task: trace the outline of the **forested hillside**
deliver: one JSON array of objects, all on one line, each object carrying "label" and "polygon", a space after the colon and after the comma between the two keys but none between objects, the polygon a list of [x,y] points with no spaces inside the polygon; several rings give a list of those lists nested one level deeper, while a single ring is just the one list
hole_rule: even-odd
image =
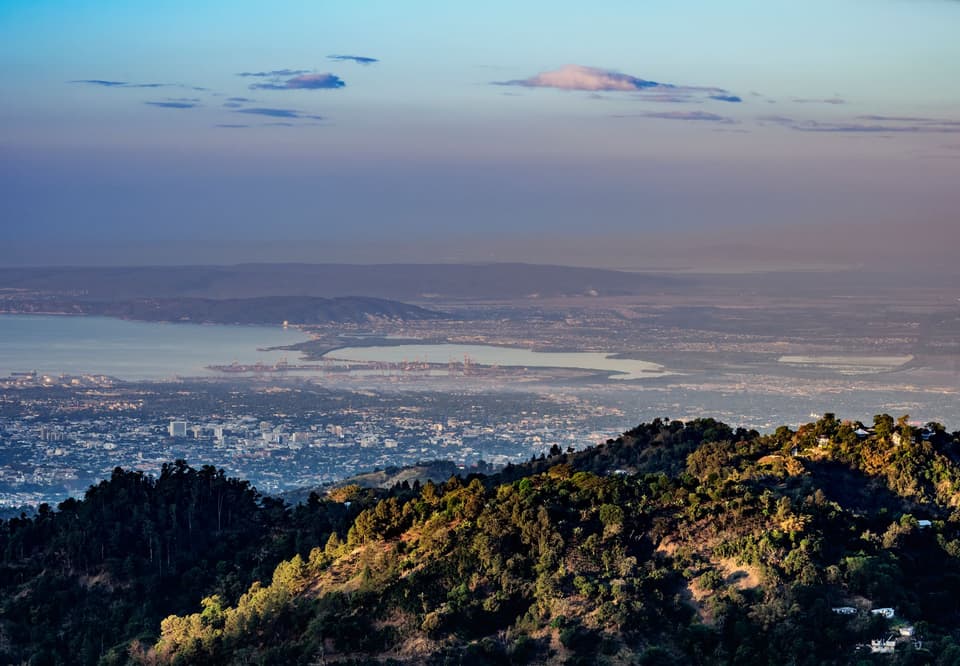
[{"label": "forested hillside", "polygon": [[217,594],[234,599],[255,580],[269,576],[278,562],[325,540],[334,530],[346,530],[357,511],[335,502],[320,502],[316,496],[293,510],[276,500],[260,496],[247,482],[226,478],[223,471],[207,466],[197,470],[180,461],[165,466],[157,478],[117,469],[110,478],[89,489],[83,500],[66,500],[56,511],[42,504],[35,517],[11,519],[0,524],[0,663],[61,664],[95,664],[111,649],[139,636],[155,638],[160,620],[171,612],[187,612],[203,594]]},{"label": "forested hillside", "polygon": [[2,662],[7,663],[167,664],[462,663],[757,664],[960,663],[960,477],[958,436],[935,423],[919,429],[881,414],[869,425],[839,421],[829,414],[813,424],[764,436],[707,419],[685,423],[656,419],[598,447],[543,457],[490,475],[376,491],[352,486],[291,509],[210,468],[171,465],[156,480],[120,470],[80,500],[2,525]]}]

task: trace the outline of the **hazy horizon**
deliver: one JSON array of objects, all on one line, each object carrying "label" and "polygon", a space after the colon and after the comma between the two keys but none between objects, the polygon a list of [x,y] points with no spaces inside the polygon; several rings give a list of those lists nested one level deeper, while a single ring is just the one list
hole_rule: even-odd
[{"label": "hazy horizon", "polygon": [[184,266],[229,266],[243,264],[340,264],[363,265],[406,264],[478,264],[519,263],[642,272],[738,273],[848,271],[955,274],[960,270],[954,256],[953,225],[938,225],[879,225],[865,232],[864,225],[834,228],[824,225],[781,230],[736,228],[698,233],[672,232],[651,233],[643,237],[617,235],[537,236],[515,234],[508,237],[454,236],[420,240],[415,243],[395,237],[327,241],[309,239],[291,240],[158,240],[148,241],[104,239],[92,244],[79,241],[67,245],[33,242],[13,242],[0,248],[0,268]]}]

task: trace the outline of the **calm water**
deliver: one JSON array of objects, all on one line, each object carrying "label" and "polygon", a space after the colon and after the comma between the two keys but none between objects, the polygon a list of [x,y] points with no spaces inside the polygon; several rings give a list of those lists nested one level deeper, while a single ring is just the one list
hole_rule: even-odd
[{"label": "calm water", "polygon": [[137,322],[97,317],[0,315],[0,377],[15,371],[36,371],[42,374],[105,374],[124,379],[160,379],[178,376],[206,376],[214,374],[204,367],[211,364],[228,364],[235,360],[241,363],[274,363],[286,356],[292,363],[300,358],[296,352],[258,352],[257,348],[291,344],[305,340],[306,336],[296,329],[254,326],[225,326]]},{"label": "calm water", "polygon": [[462,362],[467,355],[472,363],[483,365],[496,365],[509,367],[572,368],[615,372],[610,378],[627,380],[660,377],[672,374],[656,363],[639,360],[610,358],[608,354],[596,352],[539,352],[522,349],[480,345],[438,344],[430,345],[410,344],[393,346],[351,347],[338,349],[325,354],[327,358],[351,361],[383,362],[422,361],[434,363]]}]

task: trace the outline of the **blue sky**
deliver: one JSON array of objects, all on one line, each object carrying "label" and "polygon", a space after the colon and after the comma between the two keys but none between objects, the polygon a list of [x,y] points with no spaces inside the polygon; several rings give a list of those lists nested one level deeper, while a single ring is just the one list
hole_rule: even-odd
[{"label": "blue sky", "polygon": [[[485,2],[180,2],[0,0],[0,72],[5,80],[0,116],[0,209],[8,242],[0,250],[0,263],[185,263],[259,260],[428,261],[520,260],[639,268],[702,262],[795,265],[847,265],[851,255],[912,243],[918,257],[957,240],[956,189],[960,166],[960,3],[955,0],[841,0],[805,2]],[[829,233],[830,248],[814,241]]]}]

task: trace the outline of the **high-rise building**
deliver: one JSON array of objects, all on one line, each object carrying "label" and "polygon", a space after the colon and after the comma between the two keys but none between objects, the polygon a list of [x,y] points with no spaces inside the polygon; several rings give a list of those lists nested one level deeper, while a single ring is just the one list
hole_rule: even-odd
[{"label": "high-rise building", "polygon": [[168,428],[168,432],[171,437],[186,437],[187,433],[187,423],[184,421],[170,421]]},{"label": "high-rise building", "polygon": [[49,442],[58,441],[63,441],[65,438],[64,432],[47,427],[41,427],[39,431],[39,436],[41,440]]}]

